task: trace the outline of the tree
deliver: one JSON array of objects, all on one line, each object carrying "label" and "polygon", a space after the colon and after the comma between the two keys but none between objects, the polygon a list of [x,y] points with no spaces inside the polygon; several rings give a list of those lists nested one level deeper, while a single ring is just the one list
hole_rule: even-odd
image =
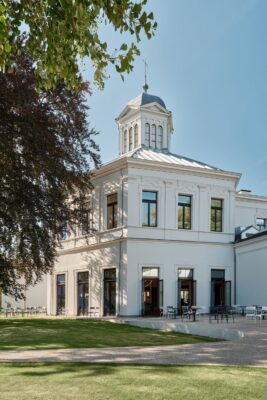
[{"label": "tree", "polygon": [[94,140],[95,131],[88,129],[86,114],[88,108],[85,103],[84,92],[68,90],[62,82],[52,91],[38,90],[38,80],[34,72],[33,61],[26,51],[14,58],[15,70],[11,73],[0,73],[0,272],[0,287],[5,294],[13,295],[17,298],[23,298],[23,285],[19,283],[18,278],[23,277],[27,285],[39,281],[42,274],[49,272],[53,266],[62,228],[67,220],[72,227],[81,216],[82,206],[91,187],[89,168],[91,164],[98,166],[99,161],[98,147]]},{"label": "tree", "polygon": [[[23,23],[28,28],[27,48],[36,65],[36,71],[42,86],[48,89],[55,87],[58,82],[63,80],[69,88],[78,88],[83,83],[79,69],[79,61],[87,57],[91,60],[94,70],[94,82],[103,89],[106,68],[109,64],[113,64],[118,72],[123,76],[124,71],[128,73],[133,69],[133,61],[140,52],[137,46],[143,32],[148,39],[152,37],[157,26],[152,12],[148,13],[144,10],[147,0],[37,0],[0,0],[0,67],[2,71],[12,69],[13,65],[11,54],[20,53],[20,29]],[[99,27],[102,23],[110,25],[122,34],[129,33],[134,39],[130,46],[123,42],[119,49],[110,50],[107,42],[101,40],[99,33]]]}]

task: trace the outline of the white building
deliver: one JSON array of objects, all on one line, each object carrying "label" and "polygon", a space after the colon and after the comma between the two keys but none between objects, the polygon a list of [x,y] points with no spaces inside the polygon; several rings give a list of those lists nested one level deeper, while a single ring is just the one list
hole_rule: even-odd
[{"label": "white building", "polygon": [[[64,240],[52,275],[48,276],[47,293],[47,303],[48,313],[54,315],[63,312],[72,315],[94,312],[98,315],[118,315],[122,316],[157,315],[168,306],[180,307],[187,304],[209,307],[214,305],[249,304],[252,299],[248,294],[248,284],[252,285],[251,290],[257,290],[251,280],[250,265],[246,269],[246,278],[242,277],[242,266],[236,264],[235,252],[242,253],[243,244],[234,246],[235,228],[267,224],[267,197],[253,196],[246,191],[236,192],[241,175],[234,172],[225,171],[211,166],[170,152],[170,139],[173,132],[172,113],[168,111],[162,99],[147,93],[144,86],[145,92],[129,102],[117,119],[119,130],[119,158],[104,165],[93,174],[94,189],[90,196],[91,213],[86,214],[83,226]],[[260,300],[267,305],[267,295],[265,290]],[[267,279],[265,271],[265,284]]]},{"label": "white building", "polygon": [[145,92],[128,103],[117,119],[119,130],[119,158],[101,167],[93,176],[94,190],[90,198],[92,214],[87,220],[92,233],[87,237],[82,235],[89,228],[83,227],[84,232],[78,231],[75,237],[71,236],[63,241],[53,275],[49,276],[48,293],[48,310],[52,315],[63,311],[72,316],[92,310],[101,315],[159,315],[160,310],[170,305],[177,307],[188,303],[208,307],[219,304],[229,305],[239,302],[238,294],[242,303],[247,304],[246,294],[237,282],[234,245],[235,237],[235,227],[253,225],[262,220],[267,221],[267,198],[236,191],[240,177],[239,173],[225,171],[170,152],[170,139],[173,132],[172,115],[161,98],[147,94],[145,86]]}]

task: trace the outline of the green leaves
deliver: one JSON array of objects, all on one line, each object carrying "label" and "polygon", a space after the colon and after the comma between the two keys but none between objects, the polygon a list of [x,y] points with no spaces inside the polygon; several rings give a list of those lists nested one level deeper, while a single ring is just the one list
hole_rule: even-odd
[{"label": "green leaves", "polygon": [[[95,84],[103,89],[106,76],[105,68],[112,63],[120,74],[128,73],[132,70],[135,57],[139,54],[136,44],[140,41],[142,32],[149,39],[154,35],[157,25],[154,21],[153,11],[148,13],[144,10],[147,0],[136,1],[132,0],[48,0],[31,0],[9,1],[0,0],[0,70],[12,65],[12,54],[17,54],[21,45],[19,38],[20,33],[19,29],[22,24],[27,26],[28,32],[26,44],[30,54],[34,60],[41,87],[48,89],[54,88],[58,82],[63,80],[69,88],[78,90],[82,83],[81,73],[79,69],[79,61],[88,56],[94,66],[93,79]],[[128,32],[134,37],[134,42],[130,47],[124,42],[115,53],[110,44],[101,40],[98,30],[102,22],[113,26],[115,31]]]}]

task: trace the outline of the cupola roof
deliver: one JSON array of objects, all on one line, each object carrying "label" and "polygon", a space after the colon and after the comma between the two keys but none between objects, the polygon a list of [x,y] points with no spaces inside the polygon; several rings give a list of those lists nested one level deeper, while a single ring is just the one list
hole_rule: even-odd
[{"label": "cupola roof", "polygon": [[160,97],[144,92],[142,93],[130,101],[128,102],[128,106],[141,106],[156,102],[157,103],[161,106],[166,109],[166,106],[164,102]]}]

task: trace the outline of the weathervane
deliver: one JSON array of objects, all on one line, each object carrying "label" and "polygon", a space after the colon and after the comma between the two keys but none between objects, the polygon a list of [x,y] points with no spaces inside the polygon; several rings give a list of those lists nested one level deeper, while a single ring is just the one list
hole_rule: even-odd
[{"label": "weathervane", "polygon": [[147,69],[148,65],[145,59],[143,59],[145,70],[145,83],[143,87],[145,93],[147,93],[147,91],[149,87],[147,83]]}]

